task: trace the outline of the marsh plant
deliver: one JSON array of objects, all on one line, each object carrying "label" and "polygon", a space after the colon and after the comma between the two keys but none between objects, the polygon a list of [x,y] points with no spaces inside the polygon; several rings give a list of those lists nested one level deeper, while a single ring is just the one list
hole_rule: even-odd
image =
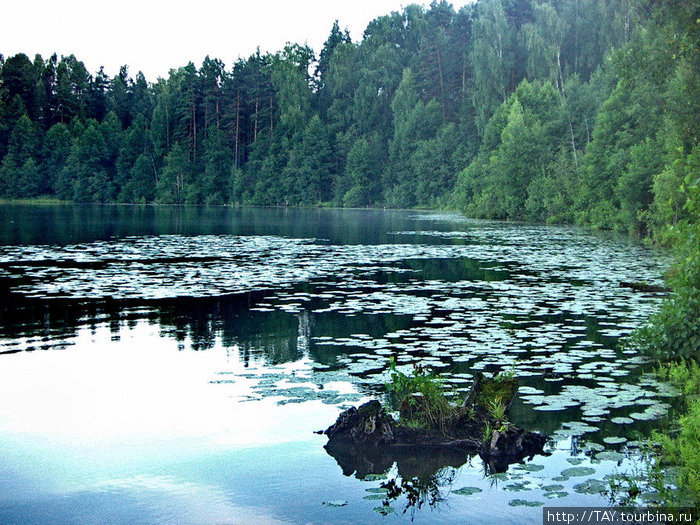
[{"label": "marsh plant", "polygon": [[395,360],[390,358],[390,381],[386,385],[392,407],[400,409],[403,417],[402,423],[413,428],[443,428],[446,422],[457,414],[457,408],[451,404],[446,395],[444,383],[439,379],[436,373],[420,365],[415,365],[411,374],[407,375],[397,369]]}]

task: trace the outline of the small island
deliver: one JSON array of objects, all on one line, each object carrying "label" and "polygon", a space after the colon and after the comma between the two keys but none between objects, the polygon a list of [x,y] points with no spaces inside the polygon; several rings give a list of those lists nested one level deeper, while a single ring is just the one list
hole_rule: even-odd
[{"label": "small island", "polygon": [[479,455],[492,472],[504,472],[508,465],[539,454],[546,455],[543,449],[548,440],[547,436],[520,428],[506,418],[517,393],[518,383],[512,374],[503,373],[490,378],[477,371],[467,397],[460,403],[455,405],[449,401],[436,374],[420,366],[415,367],[411,376],[400,372],[392,360],[391,369],[391,381],[387,386],[389,393],[389,404],[399,408],[397,421],[378,400],[373,400],[344,411],[338,417],[335,423],[322,432],[330,438],[325,448],[343,466],[353,462],[356,458],[378,453],[391,456],[393,451],[399,457],[404,449],[461,453]]}]

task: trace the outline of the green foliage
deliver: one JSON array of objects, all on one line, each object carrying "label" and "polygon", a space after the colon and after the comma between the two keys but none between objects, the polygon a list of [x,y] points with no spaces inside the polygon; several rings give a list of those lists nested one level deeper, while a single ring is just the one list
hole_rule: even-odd
[{"label": "green foliage", "polygon": [[496,420],[503,420],[505,416],[506,407],[502,399],[498,399],[489,400],[487,408],[492,417]]},{"label": "green foliage", "polygon": [[199,68],[190,62],[150,85],[140,73],[132,78],[126,65],[111,78],[101,70],[92,76],[75,56],[30,59],[21,53],[0,62],[0,197],[19,198],[40,195],[80,201],[157,202],[204,204],[317,205],[420,207],[452,205],[478,217],[577,223],[653,235],[663,242],[667,225],[688,219],[680,189],[688,175],[698,171],[699,66],[695,12],[686,2],[623,3],[593,0],[480,0],[455,11],[447,2],[432,2],[429,7],[414,5],[371,21],[361,41],[354,43],[336,22],[316,61],[312,48],[292,43],[275,53],[256,52],[227,68],[220,59],[206,57]]},{"label": "green foliage", "polygon": [[413,427],[430,428],[443,428],[446,421],[455,415],[457,409],[451,405],[444,392],[444,386],[435,373],[419,366],[415,367],[411,375],[407,375],[397,370],[395,361],[392,357],[390,361],[390,382],[386,384],[393,406],[411,414],[407,419],[409,425]]},{"label": "green foliage", "polygon": [[667,280],[673,292],[663,303],[659,311],[651,317],[648,324],[636,332],[632,340],[645,352],[656,360],[664,361],[680,359],[700,359],[700,319],[697,314],[700,310],[700,247],[700,222],[679,224],[675,227],[676,245],[676,261]]},{"label": "green foliage", "polygon": [[494,429],[491,425],[490,423],[486,423],[483,428],[482,437],[482,442],[487,442],[491,440],[493,436]]},{"label": "green foliage", "polygon": [[[681,390],[685,397],[685,413],[677,420],[677,428],[670,432],[655,433],[653,439],[661,445],[662,453],[656,463],[650,470],[648,477],[652,486],[663,493],[667,503],[673,502],[697,506],[700,502],[700,366],[697,361],[682,361],[662,367],[658,371],[660,378],[667,380]],[[664,491],[666,479],[659,472],[670,466],[678,468],[677,492]]]}]

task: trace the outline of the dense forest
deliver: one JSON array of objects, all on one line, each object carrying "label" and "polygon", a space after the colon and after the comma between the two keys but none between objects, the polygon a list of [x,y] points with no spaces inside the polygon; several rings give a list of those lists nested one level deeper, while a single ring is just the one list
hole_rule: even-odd
[{"label": "dense forest", "polygon": [[658,231],[684,218],[687,188],[696,184],[700,166],[698,143],[700,88],[698,83],[700,8],[693,0],[480,0],[457,11],[443,0],[426,7],[414,5],[371,21],[358,44],[336,22],[318,56],[306,45],[290,44],[275,54],[258,52],[227,67],[221,60],[207,57],[198,69],[192,62],[151,83],[139,72],[133,79],[125,65],[112,79],[101,70],[92,75],[76,56],[29,57],[23,54],[0,58],[0,197],[14,199],[44,196],[82,202],[428,207],[451,206],[477,217],[578,223],[642,233]]}]

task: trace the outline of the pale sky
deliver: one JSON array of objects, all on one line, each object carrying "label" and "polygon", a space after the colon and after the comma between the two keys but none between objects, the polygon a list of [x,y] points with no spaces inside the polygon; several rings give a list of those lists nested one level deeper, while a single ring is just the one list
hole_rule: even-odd
[{"label": "pale sky", "polygon": [[[334,20],[338,18],[341,29],[349,28],[353,41],[359,41],[368,22],[380,15],[400,10],[410,3],[429,4],[429,0],[346,0],[340,1],[326,0],[290,1],[276,0],[195,0],[1,0],[0,17],[3,21],[0,33],[0,53],[7,57],[23,51],[32,59],[37,52],[47,59],[54,51],[59,55],[75,54],[93,75],[103,64],[108,75],[114,75],[122,64],[128,64],[131,77],[141,70],[152,83],[158,76],[166,77],[169,69],[186,65],[190,60],[199,66],[206,55],[223,60],[228,70],[238,57],[248,57],[259,45],[263,52],[280,50],[286,42],[307,43],[318,54],[331,29]],[[472,0],[456,0],[452,2],[456,10]]]}]

